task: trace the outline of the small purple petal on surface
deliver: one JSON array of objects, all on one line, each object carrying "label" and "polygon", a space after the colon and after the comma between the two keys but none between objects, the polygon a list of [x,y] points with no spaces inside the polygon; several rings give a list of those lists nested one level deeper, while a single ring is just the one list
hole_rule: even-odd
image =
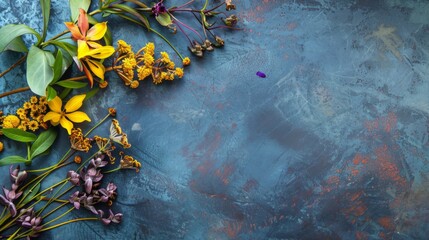
[{"label": "small purple petal on surface", "polygon": [[266,78],[266,74],[260,71],[259,71],[255,73],[257,74],[256,75],[262,78]]}]

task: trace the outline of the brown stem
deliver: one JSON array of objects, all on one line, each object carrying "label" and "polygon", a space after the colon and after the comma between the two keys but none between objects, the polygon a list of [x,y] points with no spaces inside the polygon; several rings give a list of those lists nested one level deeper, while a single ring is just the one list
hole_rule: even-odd
[{"label": "brown stem", "polygon": [[24,92],[30,90],[30,88],[28,87],[22,87],[24,88],[20,88],[12,90],[11,91],[0,94],[0,98],[1,98],[17,93]]},{"label": "brown stem", "polygon": [[23,56],[16,62],[10,67],[6,70],[4,72],[0,73],[0,78],[4,76],[6,74],[12,70],[16,67],[20,65],[25,60],[27,56],[27,54],[26,54]]}]

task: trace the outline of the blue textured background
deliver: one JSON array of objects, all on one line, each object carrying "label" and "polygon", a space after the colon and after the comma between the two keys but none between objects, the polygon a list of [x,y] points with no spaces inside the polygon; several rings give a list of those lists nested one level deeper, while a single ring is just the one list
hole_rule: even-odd
[{"label": "blue textured background", "polygon": [[[94,123],[105,115],[105,108],[116,105],[118,117],[134,148],[133,153],[144,165],[138,175],[131,171],[118,173],[112,180],[120,186],[118,199],[113,208],[124,213],[123,224],[111,228],[96,222],[71,224],[45,235],[41,239],[331,239],[424,239],[428,237],[429,161],[428,149],[429,107],[429,1],[369,0],[336,1],[332,0],[253,0],[236,2],[242,31],[218,31],[226,41],[225,48],[207,54],[201,61],[194,58],[183,79],[158,86],[144,81],[137,90],[126,89],[114,74],[108,74],[110,86],[85,106]],[[11,23],[25,23],[39,30],[42,23],[37,0],[3,1],[0,5],[0,25]],[[170,50],[161,40],[117,19],[110,19],[114,40],[124,39],[138,49],[148,41],[157,41],[157,50]],[[54,35],[64,29],[62,22],[68,19],[67,0],[53,1],[50,34]],[[0,89],[4,90],[26,85],[22,66],[0,80]],[[0,99],[1,109],[12,112],[28,93]],[[4,70],[20,56],[15,53],[2,53],[0,71]],[[68,145],[64,142],[56,145],[53,156],[60,156]],[[187,45],[182,36],[172,41],[184,50]],[[255,71],[264,71],[268,77],[264,79],[256,77]],[[0,157],[10,155],[13,151],[7,149]],[[6,142],[6,148],[20,147]],[[64,173],[58,173],[57,178],[62,180]]]}]

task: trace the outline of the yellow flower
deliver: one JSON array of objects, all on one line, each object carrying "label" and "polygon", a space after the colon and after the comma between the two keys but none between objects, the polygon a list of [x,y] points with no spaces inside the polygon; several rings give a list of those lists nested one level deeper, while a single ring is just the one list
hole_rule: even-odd
[{"label": "yellow flower", "polygon": [[90,49],[84,41],[78,40],[78,53],[77,57],[79,61],[78,66],[81,71],[84,71],[90,83],[91,88],[93,85],[93,77],[91,72],[95,74],[99,79],[104,80],[105,69],[103,65],[100,61],[94,60],[97,59],[101,60],[111,56],[116,50],[111,46],[103,46],[99,45],[98,48]]},{"label": "yellow flower", "polygon": [[31,103],[30,102],[26,102],[23,104],[23,108],[26,109],[30,109],[31,107]]},{"label": "yellow flower", "polygon": [[184,68],[176,68],[175,71],[176,76],[179,76],[177,77],[182,78],[184,74],[183,69]]},{"label": "yellow flower", "polygon": [[4,146],[2,142],[0,142],[0,152],[2,152],[4,148]]},{"label": "yellow flower", "polygon": [[185,57],[182,62],[183,66],[187,66],[190,65],[191,61],[189,57]]},{"label": "yellow flower", "polygon": [[81,95],[77,95],[73,97],[65,104],[64,109],[62,109],[62,100],[57,96],[52,100],[47,103],[51,111],[47,113],[43,119],[44,122],[50,121],[52,125],[57,126],[55,125],[61,124],[61,126],[67,130],[70,136],[73,126],[72,122],[79,123],[86,121],[90,122],[91,120],[86,113],[81,111],[77,111],[82,105],[84,99],[87,95],[83,94]]},{"label": "yellow flower", "polygon": [[149,41],[143,49],[145,52],[146,53],[153,55],[154,55],[155,46],[154,43],[150,42]]},{"label": "yellow flower", "polygon": [[132,50],[132,49],[131,45],[127,44],[126,42],[122,40],[118,40],[117,42],[118,46],[117,51],[118,49],[119,54],[127,54],[131,52]]},{"label": "yellow flower", "polygon": [[[3,127],[6,128],[15,128],[19,126],[20,120],[17,116],[13,115],[9,115],[5,117],[3,121]],[[8,127],[5,127],[5,122],[6,124]],[[11,124],[8,124],[9,123]],[[10,127],[11,126],[13,127]]]},{"label": "yellow flower", "polygon": [[30,99],[30,102],[34,104],[38,102],[38,98],[36,96],[32,96]]},{"label": "yellow flower", "polygon": [[28,125],[28,129],[33,131],[33,132],[37,130],[39,127],[39,125],[37,121],[33,120],[31,120]]},{"label": "yellow flower", "polygon": [[142,80],[151,75],[152,73],[152,72],[151,68],[144,66],[142,67],[138,67],[137,71],[138,75],[138,79],[141,80]]}]

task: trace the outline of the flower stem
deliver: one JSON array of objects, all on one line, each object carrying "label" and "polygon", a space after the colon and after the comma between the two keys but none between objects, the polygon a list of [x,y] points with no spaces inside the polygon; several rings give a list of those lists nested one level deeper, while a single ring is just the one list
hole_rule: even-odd
[{"label": "flower stem", "polygon": [[49,212],[42,217],[42,219],[47,219],[45,218],[51,215],[51,214],[55,212],[61,208],[65,206],[70,202],[67,201],[65,202]]},{"label": "flower stem", "polygon": [[30,90],[30,88],[28,87],[24,87],[22,88],[14,89],[14,90],[0,94],[0,98],[1,98],[17,93],[24,92]]},{"label": "flower stem", "polygon": [[20,65],[23,61],[24,62],[27,56],[27,54],[26,54],[19,59],[10,67],[1,73],[0,74],[0,78],[4,76],[6,74],[12,70],[16,67]]},{"label": "flower stem", "polygon": [[47,225],[63,217],[75,209],[76,208],[72,207],[71,208],[62,214],[48,222],[42,225],[42,227]]},{"label": "flower stem", "polygon": [[111,114],[107,114],[105,117],[94,126],[83,136],[86,137],[94,130],[104,122],[110,115]]},{"label": "flower stem", "polygon": [[165,38],[162,34],[158,32],[154,29],[152,28],[148,28],[150,29],[148,30],[153,32],[163,39],[176,53],[181,59],[181,60],[185,59],[183,57],[173,45],[169,42],[167,38]]},{"label": "flower stem", "polygon": [[43,229],[40,230],[40,232],[47,231],[64,225],[75,222],[82,221],[99,220],[98,218],[76,218],[78,219],[73,219],[56,225]]},{"label": "flower stem", "polygon": [[107,171],[103,172],[103,174],[106,174],[111,173],[117,171],[121,169],[121,167],[117,167],[117,168]]}]

